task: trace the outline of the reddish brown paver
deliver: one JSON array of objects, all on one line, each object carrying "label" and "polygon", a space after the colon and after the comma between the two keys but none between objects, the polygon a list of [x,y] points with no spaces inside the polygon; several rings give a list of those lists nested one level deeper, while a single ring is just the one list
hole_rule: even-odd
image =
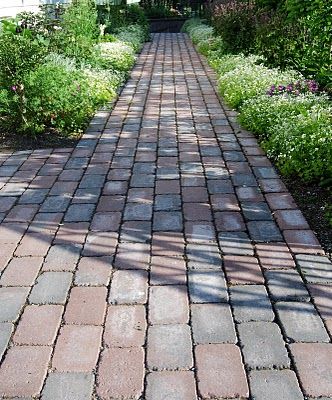
[{"label": "reddish brown paver", "polygon": [[195,352],[197,361],[197,367],[198,387],[200,395],[205,399],[224,398],[239,398],[237,397],[247,398],[249,393],[247,381],[244,368],[242,362],[239,348],[232,344],[210,344],[206,345],[198,345]]},{"label": "reddish brown paver", "polygon": [[298,373],[300,381],[304,389],[305,394],[310,397],[332,397],[332,366],[331,362],[332,356],[332,347],[331,343],[295,343],[290,346],[291,353],[294,358],[295,367]]},{"label": "reddish brown paver", "polygon": [[[90,388],[85,398],[154,400],[169,398],[182,400],[250,398],[247,375],[243,362],[242,345],[253,354],[262,332],[257,332],[251,343],[238,336],[240,320],[248,321],[258,327],[274,319],[270,302],[277,291],[287,296],[296,289],[290,275],[296,275],[296,283],[305,294],[296,304],[297,308],[314,310],[316,321],[332,335],[331,282],[307,284],[310,295],[305,288],[305,271],[297,271],[295,261],[308,254],[324,254],[322,248],[254,136],[236,123],[236,112],[221,104],[217,94],[217,78],[184,34],[157,34],[142,50],[129,80],[111,110],[98,111],[76,148],[33,150],[0,154],[1,177],[0,182],[0,352],[0,398],[50,398],[53,385],[44,383],[47,376],[57,375],[66,399],[68,382],[95,379],[92,395]],[[289,346],[295,385],[311,398],[331,397],[331,343],[288,343],[283,335],[281,347]],[[52,304],[30,304],[42,289],[53,298]],[[292,321],[284,318],[275,321],[282,333],[287,333]],[[301,319],[301,312],[292,313],[293,301],[277,307],[288,307],[289,314]],[[223,295],[211,296],[216,290],[215,282],[222,284]],[[249,380],[253,394],[261,382]],[[310,320],[303,315],[303,323],[310,332]],[[301,300],[314,303],[317,313],[309,304],[301,306]],[[65,288],[61,279],[54,280],[55,275],[66,279]],[[276,273],[279,282],[270,282]]]}]

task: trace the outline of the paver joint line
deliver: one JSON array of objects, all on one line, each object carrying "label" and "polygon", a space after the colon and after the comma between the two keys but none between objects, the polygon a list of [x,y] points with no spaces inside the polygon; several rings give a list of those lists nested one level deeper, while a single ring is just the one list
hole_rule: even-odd
[{"label": "paver joint line", "polygon": [[215,75],[185,34],[155,34],[152,41],[143,48],[130,77],[111,111],[99,110],[75,148],[0,153],[0,397],[75,400],[137,399],[156,400],[167,398],[182,400],[214,399],[299,400],[305,398],[332,398],[331,336],[332,332],[332,265],[270,162],[259,147],[256,138],[237,124],[236,113],[220,102]]}]

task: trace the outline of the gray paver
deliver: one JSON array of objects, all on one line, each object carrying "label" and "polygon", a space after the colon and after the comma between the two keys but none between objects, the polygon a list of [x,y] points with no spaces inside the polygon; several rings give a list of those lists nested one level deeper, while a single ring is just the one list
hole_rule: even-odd
[{"label": "gray paver", "polygon": [[197,400],[195,379],[193,371],[167,371],[165,372],[152,372],[147,377],[146,396],[146,400]]},{"label": "gray paver", "polygon": [[196,303],[211,303],[228,302],[228,296],[225,279],[223,273],[218,271],[210,270],[193,270],[189,272],[188,277],[189,282],[188,282],[190,298],[191,302]]},{"label": "gray paver", "polygon": [[177,324],[179,325],[158,325],[152,326],[148,329],[147,350],[147,367],[153,370],[168,370],[189,369],[193,366],[192,347],[190,329],[188,325]]},{"label": "gray paver", "polygon": [[274,321],[274,314],[265,286],[261,285],[239,285],[230,288],[230,299],[233,310],[234,318],[236,322],[265,321]]},{"label": "gray paver", "polygon": [[50,249],[43,265],[43,271],[73,271],[75,268],[79,258],[81,248],[77,246],[70,244],[56,244],[50,248]]},{"label": "gray paver", "polygon": [[295,258],[298,266],[301,271],[306,282],[311,283],[325,283],[332,284],[332,262],[326,256],[299,254],[295,256]]},{"label": "gray paver", "polygon": [[228,343],[237,343],[235,329],[230,308],[228,304],[218,303],[212,304],[193,304],[191,307],[191,317],[193,333],[193,336],[195,344]]},{"label": "gray paver", "polygon": [[0,361],[6,349],[10,339],[13,329],[13,325],[10,323],[0,323]]},{"label": "gray paver", "polygon": [[224,254],[243,255],[254,255],[254,248],[246,232],[223,232],[218,234],[218,238],[221,250]]},{"label": "gray paver", "polygon": [[148,204],[127,203],[124,213],[124,220],[151,220],[152,216],[152,205]]},{"label": "gray paver", "polygon": [[242,208],[244,216],[247,220],[255,220],[253,221],[263,220],[272,221],[272,216],[271,211],[267,204],[264,202],[247,202],[247,201],[241,203]]},{"label": "gray paver", "polygon": [[41,400],[90,400],[92,395],[94,379],[93,374],[85,373],[74,373],[66,372],[62,373],[56,372],[51,372],[46,381],[45,386],[43,390]]},{"label": "gray paver", "polygon": [[303,282],[299,273],[295,270],[291,270],[273,270],[265,271],[264,275],[267,281],[267,286],[271,295],[271,299],[278,301],[298,300],[305,301],[309,301],[310,297],[308,291]]},{"label": "gray paver", "polygon": [[63,304],[66,302],[67,296],[71,283],[73,277],[72,273],[68,272],[44,272],[38,277],[37,282],[33,288],[29,297],[30,303],[37,304]]},{"label": "gray paver", "polygon": [[244,357],[245,364],[251,369],[278,368],[285,368],[289,367],[290,363],[285,345],[279,328],[277,324],[269,322],[260,322],[248,322],[239,324],[238,328],[240,343]]},{"label": "gray paver", "polygon": [[109,298],[109,302],[112,304],[144,304],[147,299],[147,286],[148,276],[146,271],[140,270],[121,270],[115,272],[113,276]]},{"label": "gray paver", "polygon": [[275,371],[272,370],[268,371],[251,371],[249,374],[249,380],[251,389],[252,399],[253,400],[303,400],[304,398],[302,394],[294,372],[289,370]]},{"label": "gray paver", "polygon": [[22,308],[26,301],[30,288],[26,287],[0,287],[0,322],[12,322],[16,321]]},{"label": "gray paver", "polygon": [[188,244],[186,250],[186,254],[188,261],[188,269],[213,269],[220,270],[222,266],[222,261],[220,253],[217,244],[211,244]]},{"label": "gray paver", "polygon": [[181,212],[172,211],[170,212],[165,212],[160,211],[160,212],[154,212],[153,230],[158,231],[182,231],[183,229],[183,223],[182,216]]},{"label": "gray paver", "polygon": [[278,302],[275,307],[282,327],[288,339],[297,342],[329,342],[329,337],[326,331],[323,323],[317,311],[311,303],[295,302]]},{"label": "gray paver", "polygon": [[65,221],[70,222],[78,222],[89,221],[92,219],[95,206],[94,204],[74,204],[70,206],[69,207],[65,215]]},{"label": "gray paver", "polygon": [[67,208],[69,204],[71,199],[69,197],[61,196],[48,196],[42,205],[40,209],[41,212],[64,212]]},{"label": "gray paver", "polygon": [[176,211],[181,209],[181,199],[180,195],[170,194],[172,195],[158,195],[155,197],[155,201],[154,208],[156,211]]},{"label": "gray paver", "polygon": [[46,196],[49,191],[49,189],[27,189],[21,197],[20,196],[19,203],[22,204],[39,204],[43,202]]}]

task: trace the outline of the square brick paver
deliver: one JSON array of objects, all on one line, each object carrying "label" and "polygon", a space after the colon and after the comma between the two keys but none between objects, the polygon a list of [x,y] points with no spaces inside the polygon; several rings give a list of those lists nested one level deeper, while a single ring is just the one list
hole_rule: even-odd
[{"label": "square brick paver", "polygon": [[91,372],[95,367],[97,362],[100,349],[101,341],[102,328],[97,326],[88,326],[66,325],[61,328],[60,334],[55,347],[52,364],[53,368],[60,372]]},{"label": "square brick paver", "polygon": [[235,398],[242,397],[247,398],[249,394],[248,386],[245,371],[242,362],[239,348],[233,344],[209,344],[205,345],[198,345],[195,350],[197,366],[198,386],[199,392],[202,398],[206,399],[223,398]]}]

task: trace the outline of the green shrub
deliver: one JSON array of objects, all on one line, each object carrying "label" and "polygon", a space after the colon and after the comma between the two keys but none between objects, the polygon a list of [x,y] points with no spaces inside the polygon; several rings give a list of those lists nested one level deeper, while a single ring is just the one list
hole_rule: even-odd
[{"label": "green shrub", "polygon": [[125,72],[130,70],[133,66],[135,62],[135,56],[134,51],[132,46],[120,41],[114,42],[107,42],[101,43],[95,46],[95,53],[93,61],[96,65],[106,69],[113,69]]},{"label": "green shrub", "polygon": [[220,76],[219,81],[219,89],[225,100],[230,106],[237,108],[246,100],[260,95],[265,93],[272,84],[280,85],[286,85],[290,82],[299,79],[300,75],[293,71],[286,71],[282,72],[277,69],[270,69],[262,65],[249,65],[242,65]]},{"label": "green shrub", "polygon": [[187,20],[186,20],[183,25],[181,29],[181,31],[189,34],[190,36],[191,29],[195,28],[201,25],[202,25],[202,21],[198,18],[192,18]]},{"label": "green shrub", "polygon": [[323,108],[317,104],[307,111],[294,116],[284,121],[278,126],[276,126],[268,141],[262,144],[267,150],[269,155],[275,158],[282,172],[288,175],[298,175],[303,179],[307,181],[312,181],[321,178],[332,178],[332,108]]},{"label": "green shrub", "polygon": [[211,57],[215,58],[219,57],[224,54],[225,50],[224,43],[220,37],[216,36],[212,36],[199,42],[197,46],[198,51],[202,54],[208,57]]},{"label": "green shrub", "polygon": [[48,41],[39,35],[36,38],[29,29],[23,29],[17,30],[17,26],[16,22],[11,20],[12,21],[2,21],[2,31],[0,35],[0,79],[2,84],[8,88],[15,85],[18,86],[22,84],[23,78],[41,62],[46,57],[48,50]]},{"label": "green shrub", "polygon": [[255,35],[255,9],[253,1],[246,1],[232,0],[224,3],[217,3],[212,14],[212,22],[217,34],[220,35],[224,43],[226,51],[234,53],[240,52],[249,53],[252,46]]},{"label": "green shrub", "polygon": [[246,128],[254,132],[259,133],[261,137],[268,138],[271,133],[284,121],[300,114],[304,114],[314,106],[319,106],[323,108],[328,107],[328,98],[325,96],[319,96],[312,94],[301,94],[297,96],[285,94],[282,95],[272,96],[264,94],[264,95],[250,99],[244,102],[240,109],[240,112],[238,117],[241,124]]},{"label": "green shrub", "polygon": [[76,58],[78,61],[87,60],[92,56],[93,46],[97,41],[99,34],[99,29],[97,25],[97,11],[94,2],[91,0],[73,0],[66,9],[61,21],[61,30],[59,30],[55,36],[55,43],[58,50],[67,56]]},{"label": "green shrub", "polygon": [[2,22],[2,31],[0,37],[0,80],[2,89],[1,100],[1,119],[0,123],[3,128],[7,129],[11,126],[21,125],[25,123],[27,110],[27,105],[25,81],[30,72],[34,70],[45,59],[48,49],[48,41],[39,35],[35,36],[29,29],[18,29],[15,21],[10,20]]},{"label": "green shrub", "polygon": [[214,33],[214,32],[213,28],[207,25],[202,24],[195,27],[191,27],[188,32],[189,32],[191,39],[194,44],[198,44],[200,42],[208,39],[212,37]]},{"label": "green shrub", "polygon": [[235,69],[241,67],[250,66],[254,66],[260,62],[261,58],[257,56],[253,55],[249,56],[245,56],[242,54],[234,55],[230,54],[226,54],[221,56],[214,56],[214,52],[209,58],[209,62],[211,66],[215,69],[218,75],[222,75]]},{"label": "green shrub", "polygon": [[[109,86],[109,80],[97,72],[90,71],[82,71],[76,68],[75,61],[63,58],[56,55],[48,57],[47,61],[30,73],[26,80],[25,88],[26,104],[25,121],[16,127],[18,132],[34,135],[42,133],[49,127],[55,128],[63,132],[68,133],[81,129],[98,106],[110,100],[114,97],[115,93],[114,89]],[[19,115],[10,115],[11,123],[15,123],[15,119],[19,118]]]},{"label": "green shrub", "polygon": [[146,37],[146,33],[144,29],[141,25],[136,24],[120,28],[116,31],[115,37],[119,40],[126,43],[126,44],[130,44],[133,48],[135,52],[139,52],[141,50]]},{"label": "green shrub", "polygon": [[149,40],[149,30],[148,21],[143,8],[136,4],[126,5],[128,6],[120,5],[105,4],[97,6],[98,14],[98,23],[104,26],[105,30],[105,33],[114,33],[118,30],[127,26],[132,25],[140,25],[145,33],[145,40]]}]

